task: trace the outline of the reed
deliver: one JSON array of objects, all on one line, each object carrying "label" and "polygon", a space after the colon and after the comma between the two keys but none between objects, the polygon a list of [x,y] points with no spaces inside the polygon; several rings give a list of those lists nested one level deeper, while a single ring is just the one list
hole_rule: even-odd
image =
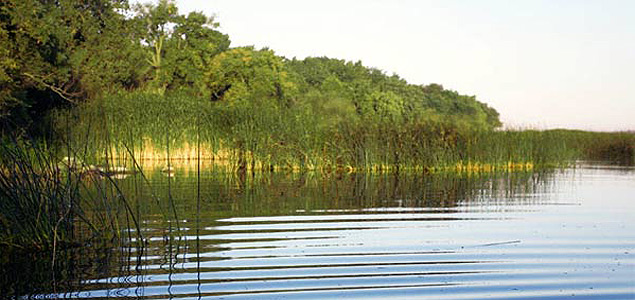
[{"label": "reed", "polygon": [[109,240],[121,237],[123,228],[133,228],[138,225],[126,200],[111,177],[85,165],[75,152],[61,160],[48,146],[30,141],[8,139],[0,143],[0,244],[13,248],[52,250],[54,254],[56,247],[77,245],[97,239],[102,240]]},{"label": "reed", "polygon": [[[201,159],[214,162],[236,171],[317,170],[327,172],[399,172],[405,170],[427,172],[447,171],[451,170],[475,172],[506,171],[531,168],[562,166],[581,159],[616,159],[633,161],[633,134],[595,133],[560,130],[509,130],[499,131],[477,128],[462,120],[443,117],[431,113],[414,119],[389,119],[377,117],[361,117],[354,115],[336,122],[314,111],[311,105],[280,103],[271,99],[246,99],[229,102],[212,102],[185,94],[176,93],[161,95],[144,92],[125,92],[108,96],[88,104],[76,110],[72,130],[80,144],[75,146],[96,149],[109,149],[115,159],[126,159],[129,155],[127,149],[133,149],[136,160],[165,160],[169,147],[173,159],[195,159],[200,151]],[[59,122],[60,128],[66,130],[64,122]],[[200,149],[192,146],[200,140]]]},{"label": "reed", "polygon": [[602,132],[562,131],[567,135],[568,143],[579,150],[587,159],[612,162],[622,164],[627,164],[631,165],[635,164],[635,133],[631,132]]}]

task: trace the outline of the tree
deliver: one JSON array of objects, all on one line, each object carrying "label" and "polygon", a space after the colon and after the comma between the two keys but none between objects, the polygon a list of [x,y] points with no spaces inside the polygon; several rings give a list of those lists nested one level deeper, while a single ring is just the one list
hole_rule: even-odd
[{"label": "tree", "polygon": [[211,18],[199,12],[192,12],[186,17],[182,16],[177,19],[174,31],[168,45],[166,59],[167,63],[172,74],[172,81],[169,85],[175,88],[188,88],[200,91],[204,90],[204,75],[206,68],[210,63],[214,56],[228,49],[230,42],[228,36],[214,29],[219,25]]},{"label": "tree", "polygon": [[164,61],[165,52],[164,45],[166,40],[170,37],[172,29],[178,17],[178,11],[174,1],[168,0],[160,0],[157,5],[150,3],[136,5],[135,10],[137,14],[135,19],[140,23],[143,29],[141,42],[147,46],[146,59],[150,67],[151,74],[150,84],[152,89],[162,94],[171,80],[170,72],[166,69]]},{"label": "tree", "polygon": [[275,55],[273,51],[267,49],[256,50],[252,47],[240,47],[228,50],[216,56],[211,60],[205,73],[207,92],[212,100],[234,101],[239,100],[270,99],[276,99],[281,104],[286,100],[290,100],[295,92],[295,84],[288,79],[288,75],[282,58]]},{"label": "tree", "polygon": [[155,5],[150,3],[136,6],[135,10],[137,14],[135,18],[142,28],[142,38],[140,42],[146,46],[146,60],[148,64],[148,88],[162,94],[167,89],[188,89],[196,91],[201,90],[204,86],[203,75],[212,58],[219,53],[228,49],[230,42],[228,36],[214,29],[219,26],[212,17],[208,17],[200,12],[191,12],[186,16],[180,15],[174,1],[166,0],[161,0]]},{"label": "tree", "polygon": [[404,103],[403,99],[393,92],[383,92],[375,91],[367,96],[359,105],[358,109],[361,113],[362,117],[368,120],[372,120],[374,122],[381,121],[385,121],[399,123],[404,120]]},{"label": "tree", "polygon": [[126,27],[127,20],[117,11],[127,7],[126,1],[108,0],[78,1],[74,0],[41,1],[31,0],[5,0],[0,3],[0,83],[0,114],[3,118],[3,129],[22,127],[31,123],[31,119],[38,120],[51,108],[78,102],[103,88],[104,84],[95,84],[106,78],[116,78],[131,85],[133,75],[125,73],[135,69],[125,64],[134,60],[126,59],[115,64],[96,63],[104,53],[118,52],[124,54],[129,49]]}]

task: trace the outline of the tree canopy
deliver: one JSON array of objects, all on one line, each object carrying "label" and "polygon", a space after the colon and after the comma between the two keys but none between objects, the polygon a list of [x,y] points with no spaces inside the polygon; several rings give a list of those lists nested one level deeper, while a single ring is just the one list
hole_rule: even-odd
[{"label": "tree canopy", "polygon": [[307,107],[324,118],[324,124],[335,125],[343,120],[360,120],[366,122],[412,122],[432,116],[457,119],[479,128],[494,128],[501,125],[497,111],[471,96],[462,95],[436,84],[413,85],[396,75],[388,75],[380,70],[366,67],[361,63],[321,57],[290,60],[276,55],[272,50],[249,47],[230,48],[230,38],[219,31],[215,19],[200,12],[180,14],[174,2],[169,0],[131,6],[124,0],[5,0],[0,3],[0,120],[3,132],[27,128],[34,130],[45,128],[43,117],[52,109],[89,101],[115,91],[141,90],[161,94],[180,91],[209,102],[229,104],[239,101],[268,101],[284,107],[297,106]]},{"label": "tree canopy", "polygon": [[451,90],[446,90],[440,84],[418,85],[409,84],[397,75],[387,75],[380,70],[365,67],[359,62],[351,62],[323,57],[312,57],[301,60],[295,60],[288,61],[289,68],[299,76],[301,84],[301,89],[305,95],[310,95],[313,100],[316,93],[327,95],[334,90],[338,90],[338,96],[318,97],[324,101],[329,101],[324,98],[342,98],[354,106],[359,116],[374,121],[383,120],[391,122],[405,122],[414,121],[432,115],[463,120],[473,126],[484,128],[495,128],[501,125],[497,111],[483,103],[476,100],[475,96],[465,96]]}]

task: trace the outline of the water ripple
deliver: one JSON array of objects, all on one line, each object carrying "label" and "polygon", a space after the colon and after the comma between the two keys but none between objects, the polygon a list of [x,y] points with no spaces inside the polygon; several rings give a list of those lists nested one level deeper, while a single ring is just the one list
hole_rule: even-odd
[{"label": "water ripple", "polygon": [[[129,247],[122,250],[130,253],[118,271],[83,281],[81,291],[73,293],[45,294],[40,297],[56,298],[224,299],[528,299],[635,299],[635,201],[630,201],[623,193],[635,194],[632,176],[622,174],[619,180],[605,180],[614,173],[580,173],[585,174],[581,180],[573,173],[561,174],[568,181],[549,190],[531,190],[503,199],[494,193],[484,195],[479,202],[459,203],[452,207],[380,207],[295,209],[285,215],[225,217],[181,220],[184,225],[180,234],[171,237],[165,233],[165,224],[155,216],[143,222],[148,241],[144,248]],[[611,195],[612,190],[619,190],[614,205],[605,205],[600,196]],[[595,184],[605,187],[602,193],[590,193],[584,189]],[[537,202],[515,202],[516,199],[543,199]]]}]

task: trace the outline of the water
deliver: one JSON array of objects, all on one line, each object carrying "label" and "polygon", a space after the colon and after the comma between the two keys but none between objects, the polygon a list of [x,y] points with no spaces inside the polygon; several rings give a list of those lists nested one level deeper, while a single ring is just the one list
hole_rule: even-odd
[{"label": "water", "polygon": [[[198,179],[192,169],[180,168],[172,179],[159,172],[152,173],[149,179],[152,189],[138,177],[122,178],[121,186],[137,195],[133,205],[141,220],[146,246],[104,247],[70,253],[58,271],[51,275],[33,259],[28,261],[24,280],[32,280],[40,272],[47,283],[40,287],[23,287],[17,284],[11,288],[22,296],[70,298],[213,299],[635,299],[635,168],[583,165],[566,171],[469,176],[386,176],[291,174],[259,176],[229,176],[205,170]],[[166,215],[176,215],[177,222]]]}]

